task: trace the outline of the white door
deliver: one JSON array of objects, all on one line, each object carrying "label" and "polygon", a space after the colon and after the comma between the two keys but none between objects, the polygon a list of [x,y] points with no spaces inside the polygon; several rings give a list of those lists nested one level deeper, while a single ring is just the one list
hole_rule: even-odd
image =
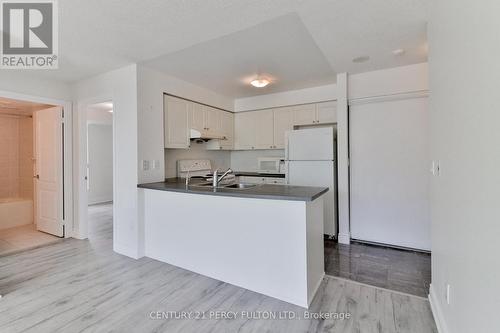
[{"label": "white door", "polygon": [[350,194],[351,238],[418,249],[430,250],[429,188],[428,101],[427,97],[411,99],[355,105],[350,107],[350,183],[351,187]]},{"label": "white door", "polygon": [[324,196],[324,234],[335,236],[337,227],[336,208],[336,197],[335,172],[335,161],[289,161],[287,164],[287,182],[289,185],[323,187],[328,187],[329,191]]},{"label": "white door", "polygon": [[48,109],[34,112],[35,128],[36,176],[35,188],[36,190],[36,199],[35,222],[38,230],[55,235],[60,237],[64,237],[63,220],[63,148],[62,108],[57,107]]},{"label": "white door", "polygon": [[286,160],[334,160],[334,152],[335,148],[334,143],[334,132],[332,127],[325,127],[321,128],[297,130],[287,132],[287,138],[288,144],[286,148]]}]

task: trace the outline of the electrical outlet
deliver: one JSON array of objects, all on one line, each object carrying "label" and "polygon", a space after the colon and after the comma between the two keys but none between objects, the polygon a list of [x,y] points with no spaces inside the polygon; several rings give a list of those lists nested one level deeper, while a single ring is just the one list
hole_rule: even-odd
[{"label": "electrical outlet", "polygon": [[142,163],[142,170],[146,171],[150,169],[150,162],[147,160],[143,160]]},{"label": "electrical outlet", "polygon": [[446,289],[445,298],[447,305],[450,305],[450,291],[451,287],[450,284],[446,284]]},{"label": "electrical outlet", "polygon": [[439,176],[440,174],[440,161],[438,160],[433,160],[431,166],[431,170],[430,170],[433,176]]}]

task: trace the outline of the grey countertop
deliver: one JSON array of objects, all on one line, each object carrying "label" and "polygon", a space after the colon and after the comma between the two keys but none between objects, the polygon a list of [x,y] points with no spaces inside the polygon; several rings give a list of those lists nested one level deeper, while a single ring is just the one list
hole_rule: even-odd
[{"label": "grey countertop", "polygon": [[176,178],[170,178],[162,182],[139,184],[138,188],[166,191],[207,195],[230,196],[234,197],[253,198],[277,200],[308,201],[313,201],[328,191],[328,187],[317,187],[301,186],[283,185],[261,184],[251,188],[241,189],[215,188],[217,189],[196,186],[196,184],[204,181],[192,179],[190,187],[186,187],[184,179]]}]

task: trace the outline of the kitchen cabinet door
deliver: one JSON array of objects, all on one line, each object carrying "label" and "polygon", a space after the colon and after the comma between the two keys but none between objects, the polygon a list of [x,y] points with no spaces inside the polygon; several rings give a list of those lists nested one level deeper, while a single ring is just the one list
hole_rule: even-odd
[{"label": "kitchen cabinet door", "polygon": [[314,104],[305,104],[307,105],[303,105],[295,106],[293,110],[293,125],[309,125],[316,124],[316,105]]},{"label": "kitchen cabinet door", "polygon": [[188,120],[191,103],[185,100],[169,96],[164,96],[164,132],[165,148],[189,148]]},{"label": "kitchen cabinet door", "polygon": [[248,150],[255,149],[256,143],[256,118],[253,112],[239,112],[234,115],[235,123],[234,131],[235,135],[235,149],[244,150]]},{"label": "kitchen cabinet door", "polygon": [[271,184],[284,185],[285,183],[285,179],[283,178],[268,177],[264,179],[266,184]]},{"label": "kitchen cabinet door", "polygon": [[234,117],[232,113],[230,112],[220,111],[220,130],[221,134],[225,136],[228,140],[221,140],[220,144],[223,149],[230,149],[233,147],[234,139]]},{"label": "kitchen cabinet door", "polygon": [[191,103],[191,109],[189,113],[190,115],[189,127],[197,130],[201,132],[205,131],[205,110],[203,105],[196,103]]},{"label": "kitchen cabinet door", "polygon": [[256,119],[256,149],[274,149],[274,121],[273,110],[265,110],[263,111],[259,111],[253,112]]},{"label": "kitchen cabinet door", "polygon": [[274,109],[274,123],[273,121],[274,127],[274,149],[285,149],[285,133],[288,131],[293,129],[293,107],[283,107],[281,108]]},{"label": "kitchen cabinet door", "polygon": [[337,113],[336,102],[332,101],[330,102],[318,103],[317,106],[317,123],[323,124],[332,123],[336,123],[337,121]]},{"label": "kitchen cabinet door", "polygon": [[251,184],[264,184],[266,183],[266,179],[265,177],[251,176],[241,176],[239,177],[239,181],[240,183]]},{"label": "kitchen cabinet door", "polygon": [[220,115],[221,111],[217,109],[210,107],[205,106],[205,127],[206,131],[213,132],[220,132]]}]

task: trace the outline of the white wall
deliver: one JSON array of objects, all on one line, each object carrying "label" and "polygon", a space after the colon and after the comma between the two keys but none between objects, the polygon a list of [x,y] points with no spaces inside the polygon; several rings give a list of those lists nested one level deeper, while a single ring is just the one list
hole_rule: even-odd
[{"label": "white wall", "polygon": [[[137,96],[137,65],[131,65],[75,83],[73,87],[75,99],[79,105],[87,105],[87,101],[100,99],[104,101],[112,100],[114,112],[114,150],[113,163],[115,167],[113,176],[114,190],[114,205],[113,209],[114,225],[114,237],[113,246],[115,251],[135,258],[143,256],[143,225],[139,219],[138,210],[137,184],[138,180],[138,157]],[[77,133],[75,145],[78,146],[82,137],[82,133]],[[82,169],[75,179],[81,184],[83,178]],[[80,155],[79,159],[85,159],[85,155]],[[83,210],[87,207],[78,207]],[[80,108],[79,112],[84,112]]]},{"label": "white wall", "polygon": [[[500,232],[500,211],[499,207],[500,189],[500,115],[497,98],[500,85],[500,40],[498,14],[500,10],[500,3],[496,0],[486,0],[475,2],[460,0],[432,1],[429,29],[430,98],[432,158],[441,162],[441,176],[432,177],[431,188],[432,245],[433,249],[431,299],[436,319],[442,328],[441,332],[465,333],[472,332],[498,332],[500,325],[498,311],[500,307],[500,261],[498,245]],[[451,284],[450,305],[445,300],[446,284]]]},{"label": "white wall", "polygon": [[88,179],[88,204],[92,204],[113,201],[113,129],[111,124],[88,123],[88,131],[88,164],[89,168]]},{"label": "white wall", "polygon": [[336,84],[332,84],[321,86],[297,90],[288,91],[277,93],[244,98],[236,99],[234,102],[234,112],[254,110],[277,107],[291,105],[305,104],[333,100],[337,100],[337,88]]},{"label": "white wall", "polygon": [[199,102],[226,110],[233,111],[233,100],[206,89],[156,71],[140,65],[138,68],[138,138],[139,138],[138,147],[139,162],[143,160],[158,161],[159,165],[158,169],[151,169],[147,171],[139,169],[139,183],[161,181],[165,178],[164,149],[163,112],[163,94],[167,93]]},{"label": "white wall", "polygon": [[0,77],[0,96],[2,90],[10,92],[46,98],[69,101],[71,100],[72,96],[70,85],[65,83],[38,78],[33,75],[32,71],[20,70],[2,70]]},{"label": "white wall", "polygon": [[428,63],[422,63],[413,65],[397,67],[388,69],[374,71],[351,75],[349,75],[348,82],[348,96],[349,100],[371,97],[394,95],[412,92],[427,91],[429,86],[428,79]]}]

